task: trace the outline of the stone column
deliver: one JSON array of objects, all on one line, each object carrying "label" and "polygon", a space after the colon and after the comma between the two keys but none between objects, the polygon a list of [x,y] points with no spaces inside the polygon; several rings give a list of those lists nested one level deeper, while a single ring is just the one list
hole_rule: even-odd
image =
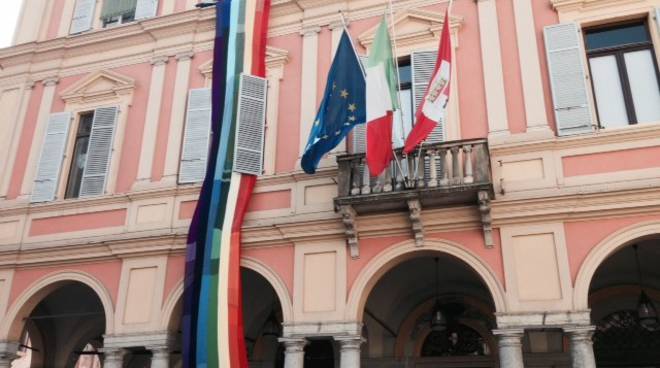
[{"label": "stone column", "polygon": [[304,347],[307,343],[307,340],[303,338],[281,338],[277,340],[285,346],[285,355],[284,368],[303,368],[304,364]]},{"label": "stone column", "polygon": [[572,367],[587,368],[596,368],[596,364],[595,359],[592,342],[592,338],[595,328],[594,326],[583,326],[579,327],[563,328],[568,335],[570,340],[570,346]]},{"label": "stone column", "polygon": [[17,353],[19,344],[15,342],[0,342],[0,368],[11,368],[12,361],[18,357]]},{"label": "stone column", "polygon": [[501,329],[492,331],[498,338],[499,355],[500,363],[500,367],[505,368],[524,368],[522,349],[522,344],[521,340],[524,334],[524,329]]},{"label": "stone column", "polygon": [[333,338],[340,343],[340,368],[360,368],[360,363],[361,351],[360,347],[364,340],[361,336],[342,336]]},{"label": "stone column", "polygon": [[103,348],[102,350],[104,354],[103,363],[103,368],[123,368],[123,360],[125,353],[126,355],[126,350],[121,348]]},{"label": "stone column", "polygon": [[151,368],[169,368],[169,347],[165,345],[161,346],[148,347],[150,351],[151,349],[152,355],[151,364]]}]

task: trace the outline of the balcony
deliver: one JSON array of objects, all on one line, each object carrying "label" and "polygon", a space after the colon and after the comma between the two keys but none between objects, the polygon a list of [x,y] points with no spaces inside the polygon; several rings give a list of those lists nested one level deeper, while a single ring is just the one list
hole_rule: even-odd
[{"label": "balcony", "polygon": [[396,151],[396,158],[389,169],[377,178],[370,178],[365,166],[365,154],[342,155],[337,158],[339,170],[338,177],[338,196],[334,201],[336,211],[342,214],[351,254],[354,258],[359,256],[357,233],[355,218],[360,215],[396,211],[408,211],[411,224],[411,228],[418,246],[422,246],[424,233],[421,217],[421,209],[428,209],[462,205],[479,205],[484,232],[486,246],[493,246],[491,233],[489,201],[493,196],[493,189],[487,140],[483,139],[424,144],[423,148],[404,158],[400,149]]}]

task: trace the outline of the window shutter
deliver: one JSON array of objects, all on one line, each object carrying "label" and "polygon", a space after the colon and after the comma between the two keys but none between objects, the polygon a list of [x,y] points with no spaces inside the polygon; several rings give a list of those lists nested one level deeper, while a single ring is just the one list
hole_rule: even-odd
[{"label": "window shutter", "polygon": [[[352,153],[356,154],[359,153],[366,153],[366,122],[364,123],[355,125],[351,131]],[[365,64],[366,65],[368,57],[363,55],[360,55],[359,59],[364,68]]]},{"label": "window shutter", "polygon": [[115,129],[118,112],[118,107],[97,108],[94,113],[88,151],[84,168],[80,192],[80,197],[94,196],[104,194],[105,187],[109,168]]},{"label": "window shutter", "polygon": [[256,175],[261,175],[263,168],[263,157],[265,126],[266,108],[267,83],[266,79],[244,74],[242,73],[240,83],[237,120],[236,144],[234,158],[234,171],[247,174]]},{"label": "window shutter", "polygon": [[[433,74],[438,54],[438,51],[420,51],[411,53],[412,87],[414,113],[416,114],[418,107],[423,99]],[[427,139],[427,143],[435,143],[445,141],[444,128],[444,118],[434,129],[429,135]]]},{"label": "window shutter", "polygon": [[137,20],[155,17],[157,12],[158,4],[158,0],[137,0],[135,11],[135,19]]},{"label": "window shutter", "polygon": [[189,90],[187,111],[179,173],[179,183],[191,183],[203,181],[206,171],[207,160],[210,140],[211,120],[211,88],[202,88]]},{"label": "window shutter", "polygon": [[94,16],[96,0],[77,0],[75,5],[74,12],[70,29],[70,34],[74,34],[83,32],[91,29],[92,25],[92,21]]},{"label": "window shutter", "polygon": [[54,200],[60,175],[64,152],[67,140],[71,117],[71,112],[53,113],[49,118],[46,133],[43,144],[31,198],[31,202],[42,202]]},{"label": "window shutter", "polygon": [[584,133],[592,131],[592,117],[589,103],[585,69],[582,60],[584,53],[580,41],[578,25],[574,23],[564,23],[545,27],[544,32],[546,49],[557,127],[559,135],[566,135]]}]

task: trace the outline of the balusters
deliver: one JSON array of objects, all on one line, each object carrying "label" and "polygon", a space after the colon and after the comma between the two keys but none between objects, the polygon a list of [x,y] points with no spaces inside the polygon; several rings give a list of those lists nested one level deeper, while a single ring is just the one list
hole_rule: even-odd
[{"label": "balusters", "polygon": [[454,146],[450,148],[451,155],[452,169],[452,176],[451,183],[455,185],[456,184],[460,184],[461,180],[460,170],[459,151],[459,146]]},{"label": "balusters", "polygon": [[[404,177],[405,173],[403,170],[405,170],[405,159],[402,158],[398,163],[399,164],[395,164],[395,186],[394,190],[398,191],[403,190],[405,185],[404,181]],[[395,161],[399,159],[395,157]]]},{"label": "balusters", "polygon": [[363,174],[362,181],[361,194],[370,194],[371,192],[371,183],[369,171],[366,159],[366,156],[363,160]]},{"label": "balusters", "polygon": [[[393,188],[392,183],[392,172],[394,169],[394,165],[393,167],[394,162],[392,162],[385,170],[383,176],[384,184],[383,182],[382,191],[385,192],[391,192]],[[393,159],[396,160],[396,157]]]},{"label": "balusters", "polygon": [[362,175],[361,170],[360,160],[352,160],[350,165],[350,169],[352,173],[351,187],[350,191],[351,195],[356,195],[360,194],[360,184]]},{"label": "balusters", "polygon": [[474,182],[472,163],[472,145],[468,144],[463,146],[464,158],[464,184],[470,184]]},{"label": "balusters", "polygon": [[438,183],[437,170],[437,151],[435,150],[429,150],[431,151],[426,151],[430,153],[429,171],[430,175],[427,186],[431,187],[437,187]]},{"label": "balusters", "polygon": [[417,172],[416,184],[417,188],[424,188],[425,186],[425,172],[426,154],[426,150],[421,150],[419,151],[419,155],[417,158],[417,168],[416,172]]},{"label": "balusters", "polygon": [[439,185],[442,186],[448,186],[449,184],[449,168],[448,159],[447,155],[448,151],[446,148],[441,148],[439,151],[440,157],[440,161],[442,166],[442,170],[441,177],[439,181]]}]

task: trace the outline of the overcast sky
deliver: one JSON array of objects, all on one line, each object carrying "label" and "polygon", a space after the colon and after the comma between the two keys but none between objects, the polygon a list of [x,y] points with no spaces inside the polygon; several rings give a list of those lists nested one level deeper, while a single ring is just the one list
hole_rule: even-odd
[{"label": "overcast sky", "polygon": [[16,23],[20,9],[21,4],[23,0],[0,0],[0,48],[10,46],[13,36]]}]

